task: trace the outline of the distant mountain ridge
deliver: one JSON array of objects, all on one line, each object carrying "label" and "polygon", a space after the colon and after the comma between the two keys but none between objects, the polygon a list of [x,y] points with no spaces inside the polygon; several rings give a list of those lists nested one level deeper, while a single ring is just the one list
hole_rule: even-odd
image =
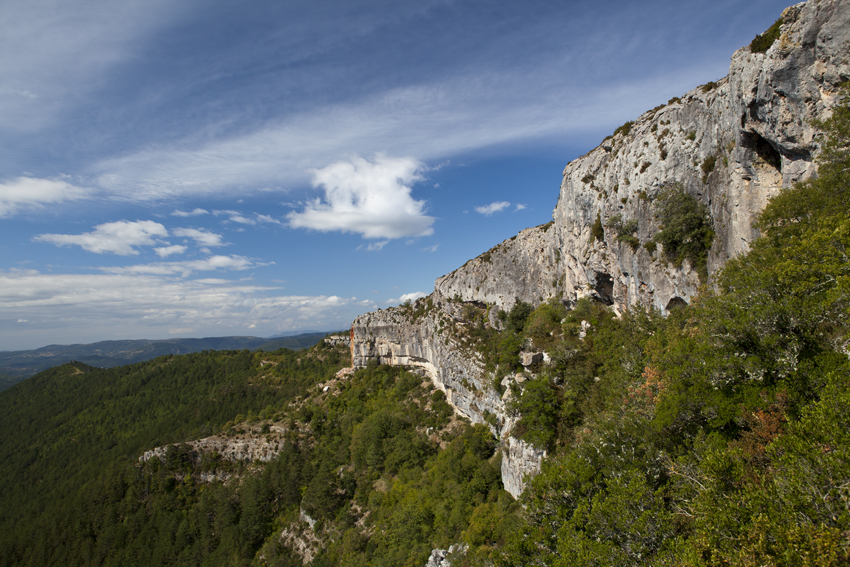
[{"label": "distant mountain ridge", "polygon": [[110,367],[136,363],[169,354],[185,354],[207,350],[261,350],[272,351],[284,348],[295,350],[311,346],[326,336],[329,332],[311,331],[300,334],[268,338],[241,336],[194,338],[179,338],[160,340],[111,340],[88,344],[51,345],[32,350],[14,351],[0,351],[0,391],[48,368],[72,361],[78,361],[95,367]]}]

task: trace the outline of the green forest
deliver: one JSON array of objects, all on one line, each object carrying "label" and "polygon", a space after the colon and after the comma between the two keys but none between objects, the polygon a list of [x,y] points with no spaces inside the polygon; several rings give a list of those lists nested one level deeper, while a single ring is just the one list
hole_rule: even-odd
[{"label": "green forest", "polygon": [[[844,104],[820,127],[826,135],[817,178],[788,189],[772,200],[757,221],[762,235],[747,254],[730,261],[697,300],[665,316],[637,310],[617,317],[605,306],[584,299],[569,311],[557,300],[535,307],[521,303],[501,315],[505,329],[500,332],[488,325],[486,307],[465,305],[465,322],[449,329],[465,347],[483,353],[497,390],[503,376],[520,370],[518,352],[527,341],[550,354],[551,362],[533,367],[533,377],[511,387],[508,408],[518,419],[513,434],[549,452],[542,469],[516,502],[501,486],[498,441],[487,426],[457,418],[443,393],[411,369],[374,364],[349,374],[338,372],[350,364],[348,349],[321,343],[305,351],[206,351],[104,370],[73,362],[53,368],[0,393],[0,565],[265,565],[424,566],[432,550],[460,544],[451,558],[453,566],[547,565],[552,566],[836,566],[850,563],[850,339],[847,326],[850,291],[850,107]],[[190,442],[207,437],[282,442],[270,460],[235,460],[216,450],[202,450]],[[676,238],[684,250],[705,240],[708,228],[701,222],[661,239]],[[164,449],[148,459],[139,458],[157,446]]]}]

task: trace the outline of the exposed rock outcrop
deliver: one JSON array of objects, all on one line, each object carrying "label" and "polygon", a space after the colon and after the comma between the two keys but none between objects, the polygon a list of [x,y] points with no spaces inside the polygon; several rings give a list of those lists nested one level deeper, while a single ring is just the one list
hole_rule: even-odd
[{"label": "exposed rock outcrop", "polygon": [[502,453],[502,462],[501,471],[502,481],[506,491],[516,497],[524,491],[526,474],[533,476],[539,472],[542,460],[546,455],[546,451],[511,436],[507,436],[501,443]]},{"label": "exposed rock outcrop", "polygon": [[[278,455],[283,450],[285,443],[284,430],[275,424],[267,434],[260,434],[249,430],[238,434],[229,436],[217,435],[185,443],[190,449],[191,453],[198,461],[203,454],[217,453],[222,459],[234,462],[238,461],[251,462],[255,461],[268,462]],[[146,452],[138,458],[140,462],[145,462],[153,458],[166,460],[170,446],[160,446]]]},{"label": "exposed rock outcrop", "polygon": [[443,297],[460,299],[461,301],[495,305],[507,310],[519,301],[536,304],[548,298],[561,296],[559,281],[563,274],[557,242],[557,232],[551,222],[541,226],[525,229],[515,236],[497,245],[485,253],[469,261],[461,268],[436,280],[435,288]]},{"label": "exposed rock outcrop", "polygon": [[[357,317],[352,326],[352,366],[366,366],[371,359],[384,364],[401,365],[422,368],[435,385],[446,393],[447,401],[461,414],[478,423],[485,423],[485,411],[497,415],[503,413],[501,398],[488,381],[481,354],[461,344],[455,334],[455,326],[465,324],[451,315],[454,309],[453,303],[436,292],[429,297],[431,308],[425,308],[425,300],[419,300],[415,307],[399,307],[376,311]],[[498,426],[490,426],[495,435],[499,434]],[[417,317],[415,313],[416,308],[424,310]]]},{"label": "exposed rock outcrop", "polygon": [[[815,122],[827,118],[837,100],[839,84],[850,78],[850,0],[811,0],[784,10],[780,38],[764,53],[754,53],[746,46],[733,55],[728,77],[701,86],[625,125],[594,149],[566,166],[552,223],[525,230],[437,281],[429,310],[418,307],[389,309],[357,317],[352,328],[352,358],[355,366],[363,366],[370,360],[422,367],[460,413],[479,423],[487,422],[502,441],[504,487],[516,496],[523,490],[523,475],[536,472],[544,454],[509,436],[511,421],[478,354],[451,337],[451,326],[463,325],[463,301],[488,308],[490,324],[499,328],[495,313],[522,301],[536,305],[551,297],[570,304],[582,297],[591,296],[619,311],[634,307],[653,307],[663,312],[691,302],[703,281],[687,260],[677,266],[666,262],[661,252],[646,246],[660,229],[656,199],[666,188],[677,187],[706,205],[716,236],[707,256],[708,281],[728,259],[747,251],[759,232],[752,224],[771,196],[794,183],[817,174],[813,162],[822,141]],[[628,239],[617,232],[629,225]]]},{"label": "exposed rock outcrop", "polygon": [[462,554],[466,553],[468,546],[464,544],[453,544],[448,550],[436,549],[433,550],[425,567],[451,567],[452,563],[451,559],[456,554]]}]

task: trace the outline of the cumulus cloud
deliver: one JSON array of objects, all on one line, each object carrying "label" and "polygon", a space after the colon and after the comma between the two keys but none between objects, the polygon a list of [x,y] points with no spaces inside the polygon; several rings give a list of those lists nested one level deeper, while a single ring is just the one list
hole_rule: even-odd
[{"label": "cumulus cloud", "polygon": [[292,212],[287,215],[290,226],[294,228],[307,228],[326,232],[335,231],[358,233],[365,238],[390,239],[432,235],[434,218],[424,214],[426,203],[412,198],[410,185],[421,179],[422,163],[412,157],[392,158],[379,153],[372,162],[359,158],[334,163],[324,168],[313,171],[313,186],[324,188],[324,200],[317,199],[307,205],[303,212]]},{"label": "cumulus cloud", "polygon": [[46,204],[54,204],[66,201],[81,199],[89,195],[89,191],[60,180],[43,179],[28,177],[19,177],[12,180],[0,183],[0,217],[8,217],[22,209],[33,208],[38,208]]},{"label": "cumulus cloud", "polygon": [[489,216],[495,213],[503,210],[511,205],[511,203],[506,201],[500,201],[498,202],[494,202],[488,205],[483,206],[475,207],[475,211],[485,216]]},{"label": "cumulus cloud", "polygon": [[156,238],[167,237],[168,233],[164,225],[151,221],[118,221],[95,226],[95,231],[78,235],[48,234],[42,234],[34,237],[34,241],[49,242],[60,246],[71,245],[77,245],[86,250],[97,253],[113,253],[119,255],[138,255],[137,246],[153,245],[157,243]]},{"label": "cumulus cloud", "polygon": [[154,248],[154,250],[160,257],[164,258],[171,255],[176,254],[181,254],[187,250],[187,246],[177,245],[173,245],[171,246]]},{"label": "cumulus cloud", "polygon": [[514,213],[515,212],[522,210],[524,210],[528,207],[524,204],[516,204]]},{"label": "cumulus cloud", "polygon": [[199,216],[202,215],[209,214],[207,210],[200,208],[196,208],[191,211],[185,212],[187,211],[177,210],[171,213],[172,216],[183,217]]},{"label": "cumulus cloud", "polygon": [[174,236],[183,237],[192,239],[200,246],[220,246],[224,245],[221,235],[204,230],[188,228],[176,228],[171,231]]}]

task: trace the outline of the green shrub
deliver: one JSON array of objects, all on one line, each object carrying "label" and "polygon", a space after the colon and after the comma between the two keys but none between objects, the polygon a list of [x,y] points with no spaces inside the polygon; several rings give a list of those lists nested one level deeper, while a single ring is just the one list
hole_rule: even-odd
[{"label": "green shrub", "polygon": [[633,121],[629,121],[624,124],[616,129],[614,132],[614,137],[618,134],[622,134],[624,136],[628,135],[634,123]]},{"label": "green shrub", "polygon": [[508,315],[508,328],[513,331],[519,333],[522,331],[529,317],[534,310],[534,307],[530,304],[526,302],[520,301],[513,306]]},{"label": "green shrub", "polygon": [[701,165],[701,169],[703,172],[703,176],[702,180],[704,184],[707,180],[708,176],[715,168],[716,162],[716,156],[712,155],[704,159]]},{"label": "green shrub", "polygon": [[762,34],[757,35],[752,41],[750,45],[750,49],[752,53],[764,53],[771,47],[775,40],[779,38],[780,34],[780,28],[783,23],[781,16],[771,27]]},{"label": "green shrub", "polygon": [[717,87],[717,83],[713,81],[711,81],[701,86],[703,91],[701,92],[706,93],[712,90]]},{"label": "green shrub", "polygon": [[598,211],[597,217],[591,228],[591,235],[595,241],[604,241],[604,231],[601,219],[600,213]]},{"label": "green shrub", "polygon": [[703,279],[706,275],[706,265],[708,252],[713,242],[714,232],[710,215],[706,206],[696,198],[684,192],[682,186],[675,186],[662,192],[655,201],[657,208],[656,216],[663,226],[654,238],[655,242],[661,244],[668,260],[679,266],[683,260],[688,259],[693,268],[697,269]]}]

